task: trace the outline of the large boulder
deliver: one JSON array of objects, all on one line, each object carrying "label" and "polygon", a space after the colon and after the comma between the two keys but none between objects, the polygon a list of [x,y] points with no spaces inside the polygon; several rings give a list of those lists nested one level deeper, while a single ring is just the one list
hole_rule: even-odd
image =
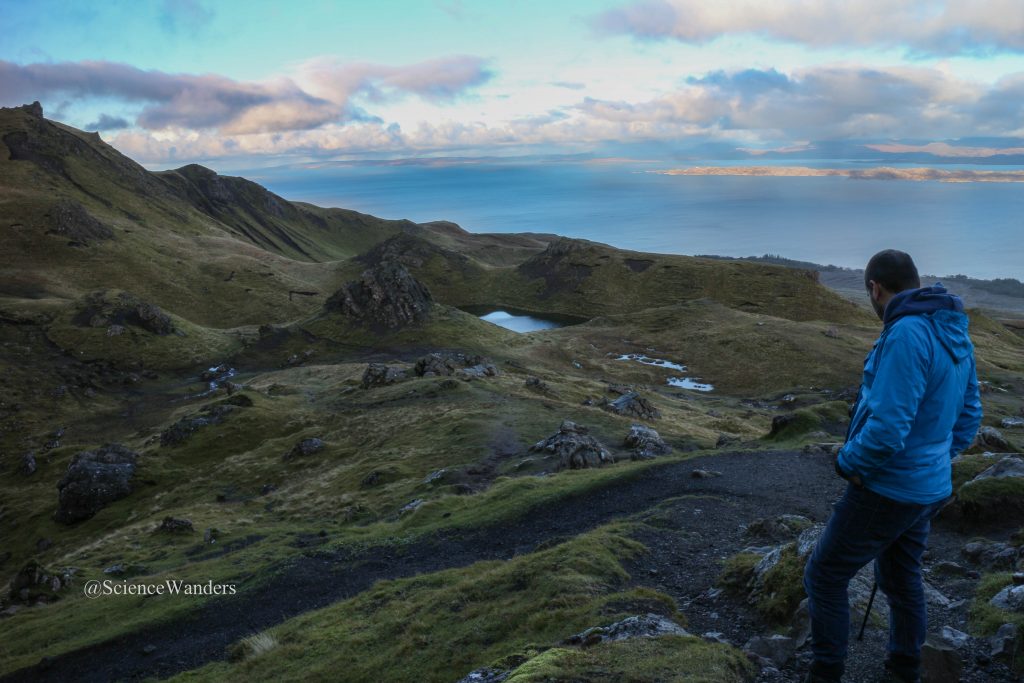
[{"label": "large boulder", "polygon": [[998,429],[990,426],[982,426],[978,431],[973,442],[966,450],[968,452],[988,452],[1005,453],[1014,451],[1014,448]]},{"label": "large boulder", "polygon": [[113,230],[91,215],[83,205],[75,200],[61,199],[51,206],[46,215],[47,233],[69,238],[73,244],[86,245],[90,242],[107,240],[114,237]]},{"label": "large boulder", "polygon": [[558,459],[557,469],[578,469],[590,467],[595,467],[614,462],[614,457],[597,439],[589,435],[587,427],[575,423],[569,420],[564,420],[556,433],[530,447],[529,451],[553,453]]},{"label": "large boulder", "polygon": [[663,616],[652,613],[631,616],[609,625],[592,627],[571,636],[563,640],[561,644],[572,645],[588,646],[603,642],[612,642],[635,638],[657,637],[668,634],[686,636],[690,635],[685,629],[674,622]]},{"label": "large boulder", "polygon": [[418,358],[414,366],[414,372],[417,376],[426,377],[455,375],[465,379],[476,377],[494,376],[498,375],[498,370],[488,358],[477,354],[466,354],[459,352],[433,352]]},{"label": "large boulder", "polygon": [[190,438],[197,430],[210,425],[220,424],[231,411],[235,410],[236,404],[232,403],[219,403],[206,406],[197,413],[180,419],[162,432],[160,436],[160,446],[177,446]]},{"label": "large boulder", "polygon": [[646,398],[641,396],[638,392],[631,391],[612,401],[605,402],[603,407],[608,410],[617,414],[641,419],[650,420],[660,418],[661,414],[659,410]]},{"label": "large boulder", "polygon": [[981,521],[999,519],[1015,519],[1024,520],[1024,457],[1017,455],[1007,455],[1002,458],[961,486],[958,492],[958,499],[965,518],[971,521]]},{"label": "large boulder", "polygon": [[72,583],[76,569],[71,567],[58,571],[49,570],[44,567],[36,560],[32,559],[25,564],[10,581],[9,598],[13,603],[28,604],[51,602],[60,597],[60,592]]},{"label": "large boulder", "polygon": [[361,379],[361,384],[362,388],[366,389],[377,386],[384,386],[396,383],[406,378],[407,374],[406,369],[398,366],[391,366],[381,363],[369,363]]},{"label": "large boulder", "polygon": [[381,330],[396,330],[424,320],[429,316],[433,300],[428,288],[413,277],[397,259],[385,259],[364,271],[358,280],[348,282],[325,302],[325,309],[338,312],[362,324]]},{"label": "large boulder", "polygon": [[59,505],[55,515],[56,521],[68,524],[89,518],[106,505],[130,494],[133,489],[132,480],[135,474],[138,454],[117,443],[111,443],[92,451],[83,451],[74,455],[67,471],[57,486],[59,493]]},{"label": "large boulder", "polygon": [[624,445],[632,450],[631,460],[646,459],[670,453],[672,449],[660,436],[657,431],[645,425],[633,423],[624,440]]},{"label": "large boulder", "polygon": [[121,292],[111,298],[106,291],[98,291],[86,296],[80,309],[73,320],[76,325],[109,328],[130,325],[163,337],[177,331],[169,315],[156,305],[143,300],[128,292]]}]

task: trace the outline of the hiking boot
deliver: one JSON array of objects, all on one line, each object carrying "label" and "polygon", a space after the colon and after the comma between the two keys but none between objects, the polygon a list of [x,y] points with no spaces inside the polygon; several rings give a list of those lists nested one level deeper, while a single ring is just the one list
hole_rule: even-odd
[{"label": "hiking boot", "polygon": [[921,678],[919,672],[919,665],[915,664],[903,664],[895,663],[888,657],[884,662],[884,672],[880,680],[883,683],[921,683]]},{"label": "hiking boot", "polygon": [[840,683],[844,667],[842,663],[836,664],[824,664],[818,661],[813,661],[809,670],[805,675],[801,683]]}]

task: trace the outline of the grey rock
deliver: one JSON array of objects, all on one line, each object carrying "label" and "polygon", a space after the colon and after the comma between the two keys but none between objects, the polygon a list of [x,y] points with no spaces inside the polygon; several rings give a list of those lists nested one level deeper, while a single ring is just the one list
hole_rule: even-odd
[{"label": "grey rock", "polygon": [[1018,628],[1015,624],[1007,623],[1000,626],[995,635],[989,638],[989,642],[991,646],[990,655],[993,659],[1007,663],[1012,662],[1015,656],[1019,645]]},{"label": "grey rock", "polygon": [[972,541],[964,546],[961,552],[971,563],[986,569],[1013,569],[1019,553],[1018,549],[1003,542],[983,541]]},{"label": "grey rock", "polygon": [[620,415],[633,417],[641,419],[652,420],[660,418],[661,414],[659,410],[646,398],[641,396],[638,392],[633,391],[623,395],[616,399],[604,404],[605,409]]},{"label": "grey rock", "polygon": [[425,477],[423,481],[424,484],[430,484],[441,481],[447,472],[447,468],[442,468],[433,472],[432,472]]},{"label": "grey rock", "polygon": [[132,481],[135,474],[138,454],[117,443],[109,443],[93,451],[83,451],[74,455],[65,474],[58,484],[59,502],[55,517],[56,521],[67,524],[90,518],[106,505],[129,495],[133,489]]},{"label": "grey rock", "polygon": [[660,436],[657,431],[645,425],[633,423],[624,440],[624,445],[633,450],[632,459],[646,459],[670,453],[672,449]]},{"label": "grey rock", "polygon": [[325,302],[325,310],[337,312],[360,323],[376,329],[392,331],[423,321],[429,316],[433,303],[433,299],[427,287],[413,277],[398,260],[387,258],[362,272],[359,279],[347,283]]},{"label": "grey rock", "polygon": [[612,642],[641,637],[656,637],[667,634],[690,636],[688,632],[679,625],[663,616],[651,613],[632,616],[606,626],[591,627],[562,641],[562,644],[588,646],[600,642],[608,641]]},{"label": "grey rock", "polygon": [[1024,585],[1016,586],[1011,585],[1004,588],[989,600],[989,604],[997,608],[1009,611],[1019,612],[1024,611]]},{"label": "grey rock", "polygon": [[36,472],[38,468],[34,453],[35,452],[29,451],[22,455],[19,471],[23,476],[30,476]]},{"label": "grey rock", "polygon": [[967,486],[986,479],[996,479],[1012,477],[1024,477],[1024,457],[1010,455],[1002,458],[995,464],[980,473],[970,481],[964,485]]},{"label": "grey rock", "polygon": [[970,448],[996,452],[1007,452],[1014,451],[1012,447],[999,430],[990,426],[981,426]]},{"label": "grey rock", "polygon": [[303,457],[307,457],[324,449],[326,445],[324,441],[317,437],[303,439],[295,444],[283,457],[286,460]]},{"label": "grey rock", "polygon": [[399,511],[399,516],[415,511],[419,507],[425,502],[423,499],[418,498],[411,501],[402,507]]},{"label": "grey rock", "polygon": [[529,389],[536,392],[548,395],[552,395],[553,393],[552,389],[546,382],[535,376],[528,376],[524,382],[524,386]]},{"label": "grey rock", "polygon": [[808,598],[803,598],[793,616],[790,632],[790,637],[793,639],[795,648],[803,647],[809,640],[811,632],[811,622],[808,603]]},{"label": "grey rock", "polygon": [[961,648],[969,643],[970,636],[963,632],[948,626],[943,626],[941,633],[941,637],[943,641],[956,648]]},{"label": "grey rock", "polygon": [[776,634],[768,636],[756,636],[747,641],[742,649],[746,652],[750,652],[767,660],[778,667],[783,665],[792,658],[796,648],[795,642],[793,638],[786,636]]},{"label": "grey rock", "polygon": [[959,683],[963,666],[963,659],[957,649],[946,643],[933,637],[928,637],[921,650],[921,679],[932,683]]},{"label": "grey rock", "polygon": [[194,531],[192,521],[187,519],[175,518],[171,516],[165,516],[160,524],[155,531],[159,533],[189,533]]},{"label": "grey rock", "polygon": [[944,595],[927,581],[922,581],[926,602],[933,607],[949,608],[951,604],[950,599]]},{"label": "grey rock", "polygon": [[470,672],[456,683],[502,683],[510,676],[514,669],[503,669],[491,667],[483,667]]},{"label": "grey rock", "polygon": [[1024,419],[1016,417],[1009,417],[1007,418],[1003,418],[1001,422],[1001,426],[1005,429],[1015,429],[1024,428]]},{"label": "grey rock", "polygon": [[376,386],[383,386],[393,384],[407,378],[407,371],[403,368],[396,366],[391,366],[381,363],[370,363],[365,370],[361,379],[361,387],[365,389]]},{"label": "grey rock", "polygon": [[456,375],[464,379],[471,379],[475,377],[495,376],[499,374],[495,365],[488,359],[479,355],[467,355],[460,352],[432,352],[421,357],[417,360],[413,369],[415,375],[424,377],[445,376]]},{"label": "grey rock", "polygon": [[553,453],[560,459],[556,469],[577,469],[589,467],[595,467],[614,462],[614,457],[600,442],[588,434],[588,429],[569,420],[564,420],[559,427],[558,432],[530,447],[530,451]]},{"label": "grey rock", "polygon": [[162,447],[179,445],[191,437],[194,432],[204,427],[219,424],[224,421],[226,416],[235,409],[235,405],[225,404],[207,405],[194,415],[180,419],[160,434],[160,442]]},{"label": "grey rock", "polygon": [[691,471],[691,478],[700,479],[712,478],[716,477],[721,476],[721,472],[710,470],[702,469],[698,468]]}]

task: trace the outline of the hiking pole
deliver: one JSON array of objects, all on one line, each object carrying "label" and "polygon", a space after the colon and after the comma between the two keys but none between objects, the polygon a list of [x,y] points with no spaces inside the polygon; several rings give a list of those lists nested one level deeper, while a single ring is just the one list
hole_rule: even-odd
[{"label": "hiking pole", "polygon": [[878,587],[877,579],[873,585],[873,586],[865,612],[863,621],[858,635],[857,640],[862,640],[867,622],[869,617]]}]

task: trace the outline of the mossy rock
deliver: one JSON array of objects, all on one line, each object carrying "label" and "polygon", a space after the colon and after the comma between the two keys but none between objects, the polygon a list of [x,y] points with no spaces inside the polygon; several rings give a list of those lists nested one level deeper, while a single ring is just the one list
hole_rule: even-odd
[{"label": "mossy rock", "polygon": [[757,553],[738,553],[726,559],[716,582],[718,586],[733,592],[744,592],[754,574],[754,569],[761,559],[761,555]]},{"label": "mossy rock", "polygon": [[1004,477],[1002,478],[988,478],[977,481],[971,481],[961,486],[958,493],[958,498],[965,519],[976,522],[993,521],[999,520],[1003,521],[1014,520],[1024,523],[1024,477]]}]

